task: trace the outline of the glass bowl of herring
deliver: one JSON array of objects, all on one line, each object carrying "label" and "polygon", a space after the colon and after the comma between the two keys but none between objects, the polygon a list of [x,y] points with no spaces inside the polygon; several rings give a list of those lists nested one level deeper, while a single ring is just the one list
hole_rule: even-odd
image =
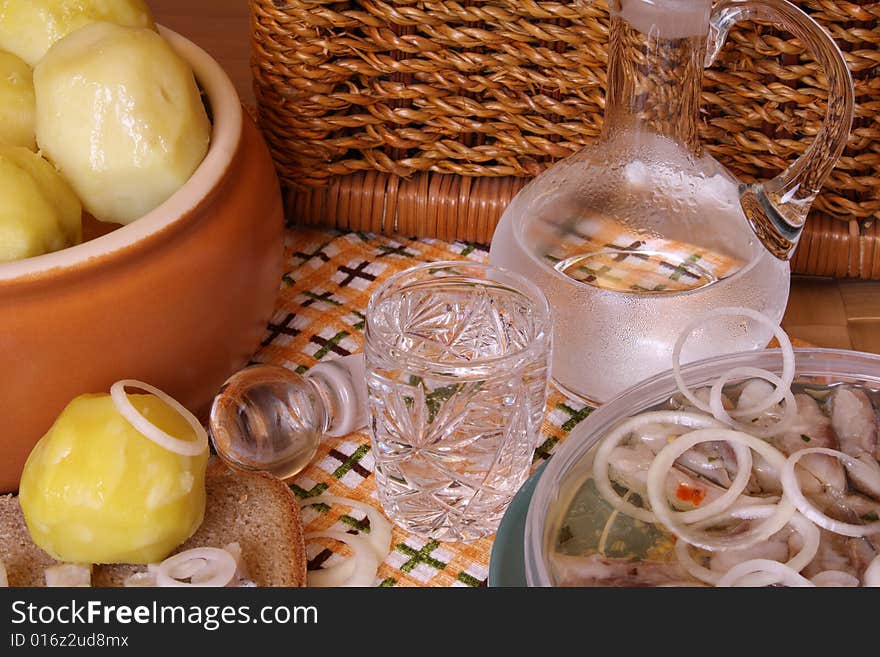
[{"label": "glass bowl of herring", "polygon": [[696,318],[678,340],[670,370],[638,384],[593,412],[565,441],[541,474],[527,512],[524,543],[526,580],[530,586],[843,586],[880,586],[880,441],[877,422],[880,409],[880,355],[835,349],[793,348],[784,331],[773,325],[781,348],[726,355],[681,366],[677,359],[688,337],[718,321],[770,321],[748,309],[726,308]]}]

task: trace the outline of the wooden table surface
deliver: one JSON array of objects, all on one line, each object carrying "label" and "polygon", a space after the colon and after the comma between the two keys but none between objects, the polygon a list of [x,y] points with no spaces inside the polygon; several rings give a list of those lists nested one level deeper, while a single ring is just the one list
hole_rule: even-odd
[{"label": "wooden table surface", "polygon": [[[880,282],[855,281],[795,276],[783,325],[790,334],[823,347],[846,348],[880,353]],[[190,38],[209,52],[225,67],[245,102],[253,103],[249,62],[249,42],[248,3],[243,0],[148,0],[158,22]]]}]

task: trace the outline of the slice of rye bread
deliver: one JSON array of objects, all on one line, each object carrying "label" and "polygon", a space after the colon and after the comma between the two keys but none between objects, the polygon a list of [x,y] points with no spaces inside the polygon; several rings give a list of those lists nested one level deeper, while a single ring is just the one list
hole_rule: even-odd
[{"label": "slice of rye bread", "polygon": [[[206,476],[206,509],[203,523],[192,537],[177,548],[174,553],[195,547],[222,547],[237,540],[248,575],[259,586],[297,587],[306,584],[306,557],[298,502],[289,487],[275,477],[266,473],[246,472],[229,469],[214,457],[208,465]],[[44,570],[57,562],[32,542],[16,497],[12,495],[0,496],[0,559],[6,568],[10,586],[36,587],[45,585]],[[92,576],[92,586],[122,586],[125,579],[135,572],[144,571],[147,567],[124,564],[94,565]]]}]

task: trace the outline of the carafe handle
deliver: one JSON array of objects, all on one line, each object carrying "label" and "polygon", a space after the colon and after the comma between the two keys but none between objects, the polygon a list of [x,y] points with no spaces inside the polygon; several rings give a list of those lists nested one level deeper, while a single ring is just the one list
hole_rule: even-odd
[{"label": "carafe handle", "polygon": [[790,259],[797,244],[811,205],[844,149],[851,127],[854,109],[854,93],[851,75],[842,54],[833,40],[817,22],[787,0],[722,0],[714,6],[710,18],[710,29],[705,66],[710,66],[719,53],[732,26],[742,20],[757,19],[776,23],[798,38],[821,66],[827,78],[829,91],[826,115],[821,128],[806,152],[778,176],[764,183],[740,185],[740,201],[744,212],[756,234],[770,252],[780,259]]}]

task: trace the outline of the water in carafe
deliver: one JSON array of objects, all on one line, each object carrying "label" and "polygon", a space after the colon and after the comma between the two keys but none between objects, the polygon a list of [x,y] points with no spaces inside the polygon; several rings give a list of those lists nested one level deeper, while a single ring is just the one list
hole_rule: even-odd
[{"label": "water in carafe", "polygon": [[[701,77],[707,50],[711,4],[710,0],[623,0],[613,3],[604,131],[599,142],[549,169],[521,191],[504,213],[492,241],[491,261],[528,275],[548,296],[554,315],[556,348],[552,376],[563,389],[595,402],[604,402],[631,385],[670,366],[672,347],[683,327],[696,314],[720,306],[745,306],[780,321],[787,301],[790,275],[787,254],[767,247],[769,229],[762,224],[763,196],[749,204],[764,188],[744,186],[702,148],[697,135]],[[684,362],[721,353],[764,347],[771,335],[768,329],[746,318],[719,319],[694,333],[683,353]],[[810,200],[791,194],[805,214]]]}]

